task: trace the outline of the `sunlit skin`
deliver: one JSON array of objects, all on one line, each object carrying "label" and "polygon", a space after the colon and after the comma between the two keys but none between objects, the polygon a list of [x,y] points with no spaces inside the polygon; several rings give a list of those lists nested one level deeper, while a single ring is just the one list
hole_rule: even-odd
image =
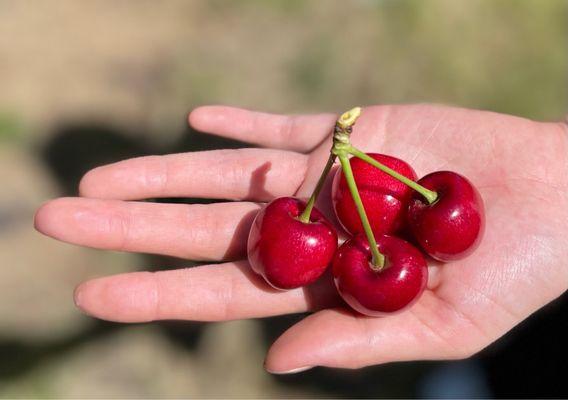
[{"label": "sunlit skin", "polygon": [[[354,368],[399,360],[450,359],[467,357],[490,344],[535,311],[562,294],[568,288],[568,159],[568,127],[561,123],[542,123],[495,113],[429,105],[366,107],[353,130],[351,142],[361,150],[392,155],[410,163],[420,177],[437,170],[451,170],[468,177],[478,189],[485,202],[486,231],[479,248],[466,259],[441,265],[430,261],[428,288],[409,310],[384,318],[363,317],[340,302],[332,281],[326,274],[313,286],[282,292],[270,288],[245,262],[248,231],[260,203],[281,196],[309,197],[328,157],[336,114],[287,117],[218,106],[197,108],[188,119],[195,129],[260,145],[266,149],[219,150],[212,153],[193,153],[140,158],[98,168],[86,174],[80,185],[81,197],[57,199],[47,203],[37,213],[35,221],[38,231],[63,241],[103,249],[162,254],[184,258],[228,262],[181,270],[128,273],[86,281],[75,290],[75,303],[91,316],[114,321],[135,322],[169,319],[216,321],[314,311],[283,334],[268,351],[265,366],[270,372],[281,373],[319,366]],[[235,199],[229,204],[197,205],[142,203],[127,200],[172,196]],[[317,208],[332,217],[329,184],[322,193]]]}]

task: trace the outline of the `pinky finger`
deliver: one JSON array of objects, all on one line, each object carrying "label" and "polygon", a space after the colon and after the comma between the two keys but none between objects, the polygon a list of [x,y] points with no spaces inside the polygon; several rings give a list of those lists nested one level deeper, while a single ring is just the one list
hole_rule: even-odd
[{"label": "pinky finger", "polygon": [[144,322],[167,319],[201,321],[218,321],[271,316],[283,314],[303,312],[337,304],[337,297],[327,276],[322,277],[319,281],[309,287],[287,291],[278,291],[269,287],[260,277],[254,274],[246,261],[204,266],[185,269],[154,272],[138,272],[122,274],[94,279],[79,285],[75,292],[75,304],[87,314],[101,319],[119,322]]}]

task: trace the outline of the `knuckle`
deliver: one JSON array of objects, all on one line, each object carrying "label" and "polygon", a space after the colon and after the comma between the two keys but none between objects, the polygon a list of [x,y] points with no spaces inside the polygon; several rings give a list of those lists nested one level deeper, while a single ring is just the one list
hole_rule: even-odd
[{"label": "knuckle", "polygon": [[165,193],[167,190],[170,174],[169,169],[169,163],[165,157],[157,156],[148,156],[146,159],[143,177],[143,184],[146,188],[161,194]]},{"label": "knuckle", "polygon": [[107,222],[104,233],[108,235],[113,245],[112,247],[119,251],[128,250],[131,242],[131,216],[127,213],[115,212],[108,216]]},{"label": "knuckle", "polygon": [[279,135],[283,144],[292,145],[294,141],[294,134],[295,130],[296,122],[295,118],[291,117],[287,117],[282,123],[280,127]]}]

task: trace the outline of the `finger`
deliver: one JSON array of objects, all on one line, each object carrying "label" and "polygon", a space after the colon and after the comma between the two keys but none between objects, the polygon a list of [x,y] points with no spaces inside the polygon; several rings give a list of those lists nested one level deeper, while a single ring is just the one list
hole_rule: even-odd
[{"label": "finger", "polygon": [[271,373],[288,373],[297,372],[317,366],[348,368],[355,368],[396,361],[464,358],[481,348],[484,337],[475,326],[444,303],[436,299],[432,292],[426,292],[420,302],[411,309],[398,314],[382,318],[367,317],[342,309],[324,310],[308,317],[286,331],[273,345],[267,355],[265,366]]},{"label": "finger", "polygon": [[237,108],[222,106],[204,106],[193,110],[189,116],[189,122],[191,126],[198,130],[263,146],[305,152],[313,149],[331,134],[337,117],[335,114],[324,114],[288,116],[256,112]]},{"label": "finger", "polygon": [[328,276],[310,287],[286,291],[278,291],[269,287],[259,276],[253,273],[247,262],[236,262],[169,271],[128,273],[91,280],[79,285],[75,292],[75,301],[78,307],[90,315],[102,319],[121,322],[143,322],[166,319],[178,319],[198,321],[215,321],[272,316],[282,314],[302,312],[311,309],[318,309],[338,302],[331,282]]},{"label": "finger", "polygon": [[128,200],[165,197],[192,197],[243,200],[267,201],[279,196],[294,194],[302,183],[307,165],[307,156],[298,153],[276,150],[250,149],[220,150],[135,158],[96,168],[88,172],[81,181],[79,188],[80,194],[85,197],[110,198]]},{"label": "finger", "polygon": [[38,210],[35,219],[36,228],[44,234],[69,243],[103,249],[160,254],[195,260],[213,260],[241,258],[246,253],[246,243],[251,224],[260,206],[253,203],[220,203],[205,205],[166,204],[78,198],[61,198],[47,203]]}]

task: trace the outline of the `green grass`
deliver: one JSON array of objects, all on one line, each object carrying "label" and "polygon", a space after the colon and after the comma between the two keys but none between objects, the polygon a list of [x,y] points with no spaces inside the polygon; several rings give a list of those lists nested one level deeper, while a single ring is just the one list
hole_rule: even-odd
[{"label": "green grass", "polygon": [[0,143],[13,142],[17,142],[21,140],[23,136],[23,122],[16,114],[12,113],[4,112],[0,111]]}]

